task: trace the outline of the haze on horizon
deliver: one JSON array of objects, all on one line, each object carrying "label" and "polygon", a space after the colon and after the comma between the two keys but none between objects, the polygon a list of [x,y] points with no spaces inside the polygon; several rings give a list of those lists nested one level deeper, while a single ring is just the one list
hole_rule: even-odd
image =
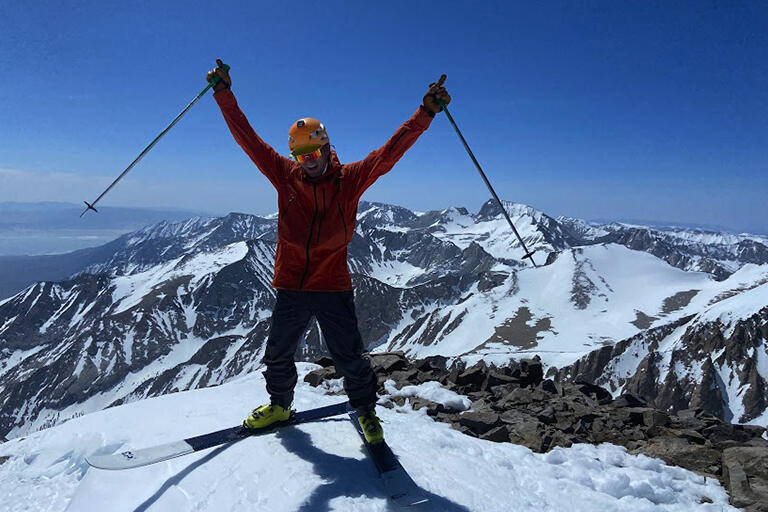
[{"label": "haze on horizon", "polygon": [[[132,5],[91,2],[28,5],[11,2],[0,7],[0,63],[23,74],[0,90],[0,118],[13,121],[0,124],[0,201],[91,201],[182,108],[204,85],[203,76],[219,56],[233,66],[233,90],[256,131],[284,155],[288,124],[307,114],[324,120],[342,161],[355,161],[382,144],[418,105],[428,83],[446,72],[454,116],[502,199],[528,204],[553,216],[722,226],[737,231],[768,233],[765,199],[768,188],[768,34],[768,4],[752,2],[711,3],[487,2],[471,7],[461,2],[446,2],[439,12],[425,3],[395,2],[385,10],[374,4],[292,2],[289,6],[219,2],[192,8],[178,1]],[[104,201],[104,205],[178,208],[216,213],[239,211],[264,215],[276,210],[275,192],[232,139],[213,100],[206,96]],[[394,169],[367,192],[363,199],[400,205],[419,211],[462,205],[475,212],[489,195],[447,121],[441,115]],[[224,20],[212,38],[213,19]]]}]

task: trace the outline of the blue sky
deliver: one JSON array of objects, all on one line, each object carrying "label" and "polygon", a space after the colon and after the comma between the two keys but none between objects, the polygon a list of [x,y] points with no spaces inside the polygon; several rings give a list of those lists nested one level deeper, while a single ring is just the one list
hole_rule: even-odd
[{"label": "blue sky", "polygon": [[[452,113],[503,199],[530,204],[550,214],[588,218],[638,219],[721,225],[732,229],[768,232],[765,200],[768,184],[768,3],[737,2],[420,2],[402,2],[0,2],[0,64],[6,72],[0,95],[0,200],[92,200],[204,86],[204,74],[219,56],[232,65],[233,90],[255,130],[285,155],[288,125],[301,115],[323,119],[342,161],[355,161],[383,143],[419,104],[428,83],[446,72]],[[161,206],[213,211],[274,212],[275,192],[233,141],[213,100],[206,96],[104,201],[105,205]],[[394,170],[367,192],[365,199],[399,204],[418,210],[463,206],[476,210],[489,195],[444,116],[439,117]]]}]

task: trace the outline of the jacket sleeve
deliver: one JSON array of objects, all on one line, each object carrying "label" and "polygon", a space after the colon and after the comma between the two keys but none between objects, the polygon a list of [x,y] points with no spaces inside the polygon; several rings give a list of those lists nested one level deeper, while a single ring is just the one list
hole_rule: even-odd
[{"label": "jacket sleeve", "polygon": [[279,189],[280,184],[288,174],[292,161],[280,155],[257,135],[240,109],[233,93],[228,88],[214,94],[215,99],[232,134],[236,141],[264,175],[268,178],[275,188]]},{"label": "jacket sleeve", "polygon": [[376,181],[379,177],[388,172],[414,143],[423,132],[430,126],[432,119],[420,106],[410,119],[406,121],[382,147],[371,152],[365,159],[347,165],[349,179],[353,182],[358,195],[360,195]]}]

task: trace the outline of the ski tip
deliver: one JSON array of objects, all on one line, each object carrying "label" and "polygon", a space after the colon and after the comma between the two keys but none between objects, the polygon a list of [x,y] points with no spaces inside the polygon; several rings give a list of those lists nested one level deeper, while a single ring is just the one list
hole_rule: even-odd
[{"label": "ski tip", "polygon": [[119,465],[115,463],[114,457],[108,456],[96,456],[85,457],[86,463],[91,467],[96,469],[109,470],[118,470],[125,469],[131,466],[126,466],[125,464]]}]

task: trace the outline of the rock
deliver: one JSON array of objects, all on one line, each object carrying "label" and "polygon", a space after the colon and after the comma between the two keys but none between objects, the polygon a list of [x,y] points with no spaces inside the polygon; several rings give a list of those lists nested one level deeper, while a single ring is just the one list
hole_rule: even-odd
[{"label": "rock", "polygon": [[[485,391],[474,391],[466,394],[472,403],[481,402],[483,408],[492,402],[492,393]],[[477,407],[473,405],[474,408],[478,408]]]},{"label": "rock", "polygon": [[559,395],[561,394],[561,391],[554,381],[550,379],[545,379],[539,384],[538,389],[550,394]]},{"label": "rock", "polygon": [[400,396],[396,397],[391,400],[398,406],[403,407],[407,401],[407,398]]},{"label": "rock", "polygon": [[461,386],[469,389],[473,391],[480,391],[483,384],[485,382],[488,370],[484,363],[480,362],[467,369],[457,376],[455,382],[457,386]]},{"label": "rock", "polygon": [[632,424],[633,425],[645,425],[645,414],[652,414],[655,410],[645,407],[632,407],[630,408],[622,408],[617,411],[617,416]]},{"label": "rock", "polygon": [[722,462],[723,478],[731,499],[731,503],[737,507],[742,507],[749,511],[762,512],[768,511],[768,448],[760,447],[736,447],[724,449],[722,456]]},{"label": "rock", "polygon": [[520,404],[531,404],[534,400],[532,391],[525,388],[516,388],[499,401],[497,404],[505,408],[505,409]]},{"label": "rock", "polygon": [[[391,400],[387,398],[380,401],[376,404],[378,405],[388,409],[392,409],[396,406],[395,405]],[[429,415],[429,410],[428,413]]]},{"label": "rock", "polygon": [[640,397],[629,393],[624,393],[611,403],[616,407],[647,407],[647,401]]},{"label": "rock", "polygon": [[576,381],[575,384],[581,393],[594,399],[599,402],[607,402],[612,400],[612,396],[609,391],[601,387],[585,381]]},{"label": "rock", "polygon": [[642,448],[631,451],[634,453],[642,453],[648,456],[658,458],[670,465],[679,466],[701,474],[716,475],[720,472],[720,453],[716,450],[691,444],[685,439],[677,437],[665,436],[651,439]]},{"label": "rock", "polygon": [[457,364],[453,365],[449,372],[441,378],[441,383],[451,388],[455,387],[458,376],[465,370],[461,364]]},{"label": "rock", "polygon": [[334,366],[334,362],[332,358],[327,356],[322,356],[314,361],[314,363],[320,366],[325,368]]},{"label": "rock", "polygon": [[557,420],[555,413],[554,408],[550,406],[545,408],[544,410],[537,415],[537,419],[541,422],[545,424],[550,424],[556,422]]},{"label": "rock", "polygon": [[543,379],[543,366],[538,356],[532,359],[522,359],[520,362],[520,373],[521,385],[526,386],[537,386]]},{"label": "rock", "polygon": [[510,440],[508,429],[506,425],[500,425],[479,436],[481,439],[496,442],[509,442]]},{"label": "rock", "polygon": [[326,367],[311,371],[304,377],[304,382],[310,383],[309,384],[314,387],[317,387],[323,382],[331,379],[338,378],[334,367]]},{"label": "rock", "polygon": [[418,410],[425,407],[429,407],[434,404],[428,400],[418,397],[412,397],[409,399],[411,407],[415,410]]},{"label": "rock", "polygon": [[405,370],[397,370],[390,373],[389,376],[390,379],[394,380],[398,388],[406,385],[419,383],[417,378],[418,370],[414,368],[410,368]]},{"label": "rock", "polygon": [[436,417],[439,415],[451,412],[455,412],[448,409],[442,404],[436,403],[429,403],[427,406],[427,415],[432,417]]},{"label": "rock", "polygon": [[417,369],[424,372],[431,372],[435,371],[442,372],[447,370],[447,357],[439,355],[429,356],[425,358],[414,361],[413,366]]},{"label": "rock", "polygon": [[684,409],[678,411],[676,415],[682,420],[686,420],[695,418],[699,415],[703,413],[703,409]]},{"label": "rock", "polygon": [[647,428],[665,427],[669,425],[670,421],[669,415],[661,411],[655,410],[650,410],[643,413],[643,423]]},{"label": "rock", "polygon": [[462,425],[458,423],[452,423],[452,428],[466,435],[473,437],[480,437],[473,430],[468,427]]},{"label": "rock", "polygon": [[683,430],[680,435],[684,438],[688,440],[693,443],[701,445],[705,444],[707,440],[704,436],[697,432],[693,430]]},{"label": "rock", "polygon": [[10,456],[0,456],[0,466],[9,460],[10,460]]},{"label": "rock", "polygon": [[434,373],[430,373],[419,370],[417,372],[415,379],[418,383],[422,383],[430,381],[437,381],[443,383],[442,379],[448,373],[440,374]]},{"label": "rock", "polygon": [[758,437],[762,437],[765,432],[766,432],[766,428],[762,426],[756,425],[732,425],[737,431],[739,430],[747,432],[752,438]]},{"label": "rock", "polygon": [[513,386],[520,386],[520,380],[507,375],[497,370],[490,370],[487,375],[486,379],[482,385],[482,390],[489,390],[494,387],[502,385]]},{"label": "rock", "polygon": [[535,417],[522,411],[513,409],[504,412],[500,414],[500,418],[503,423],[511,425],[524,425],[524,428],[529,429],[535,429],[539,423]]},{"label": "rock", "polygon": [[512,443],[527,447],[532,450],[538,452],[542,452],[542,432],[535,428],[535,424],[531,428],[529,423],[522,423],[520,424],[508,425],[509,438]]},{"label": "rock", "polygon": [[376,373],[384,373],[388,374],[394,371],[407,369],[409,365],[404,353],[397,351],[399,352],[375,353],[369,354],[372,367]]},{"label": "rock", "polygon": [[499,415],[491,411],[483,410],[477,411],[469,411],[461,414],[458,418],[458,424],[467,428],[468,428],[478,435],[484,434],[500,424],[501,422]]},{"label": "rock", "polygon": [[578,418],[573,426],[573,432],[581,436],[586,436],[589,434],[591,425],[587,418]]},{"label": "rock", "polygon": [[734,425],[723,423],[708,426],[701,430],[701,434],[714,444],[721,444],[730,441],[741,443],[745,443],[753,437],[745,430],[739,429],[737,430]]},{"label": "rock", "polygon": [[517,385],[513,384],[502,385],[492,386],[489,390],[493,396],[496,400],[500,400],[504,398],[511,393],[516,389],[520,389]]}]

